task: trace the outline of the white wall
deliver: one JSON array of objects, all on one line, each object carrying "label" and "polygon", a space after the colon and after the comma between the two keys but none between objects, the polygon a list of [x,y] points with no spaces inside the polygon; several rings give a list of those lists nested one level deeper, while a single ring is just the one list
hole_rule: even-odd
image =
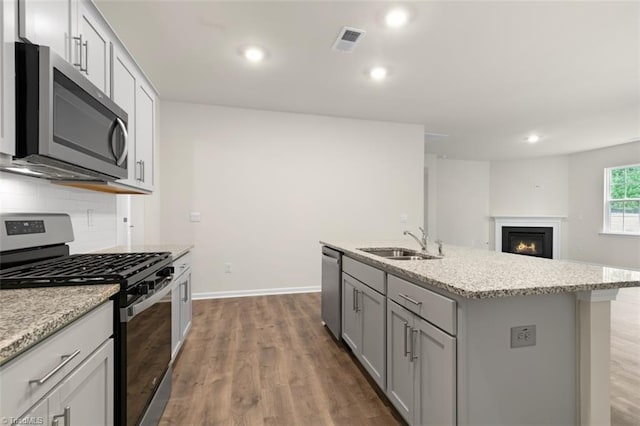
[{"label": "white wall", "polygon": [[631,268],[640,268],[640,237],[636,236],[605,235],[601,234],[603,224],[604,168],[616,166],[640,163],[640,141],[617,146],[575,154],[569,156],[569,176],[568,185],[569,189],[568,204],[569,218],[568,257],[572,259]]},{"label": "white wall", "polygon": [[[160,162],[162,187],[160,226],[163,242],[194,242],[194,293],[320,286],[320,239],[367,241],[379,239],[401,239],[404,227],[416,228],[423,223],[423,185],[424,159],[422,126],[168,102],[162,102]],[[190,211],[201,212],[201,223],[189,223]],[[409,214],[409,224],[400,224],[401,213]],[[232,273],[225,273],[225,263],[232,263]]]},{"label": "white wall", "polygon": [[423,211],[425,212],[424,223],[423,221],[424,227],[428,234],[433,236],[437,235],[437,155],[425,153],[424,187],[425,188],[424,203]]},{"label": "white wall", "polygon": [[489,162],[483,161],[474,161],[439,159],[437,163],[436,205],[437,225],[437,233],[436,237],[449,244],[486,249],[489,243],[489,209],[490,171]]},{"label": "white wall", "polygon": [[[116,246],[116,195],[54,185],[46,180],[26,177],[0,171],[0,212],[68,213],[71,217],[75,241],[69,244],[71,253],[81,253]],[[92,210],[93,220],[90,227],[87,216],[87,210]]]},{"label": "white wall", "polygon": [[568,158],[564,156],[555,156],[529,159],[506,161],[491,161],[491,180],[490,196],[491,215],[513,215],[534,216],[555,215],[566,216],[568,212]]}]

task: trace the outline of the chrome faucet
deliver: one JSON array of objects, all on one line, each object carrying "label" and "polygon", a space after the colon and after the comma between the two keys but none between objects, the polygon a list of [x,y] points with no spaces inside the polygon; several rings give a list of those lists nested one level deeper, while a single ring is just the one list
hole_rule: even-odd
[{"label": "chrome faucet", "polygon": [[404,235],[408,235],[412,237],[420,246],[422,251],[426,253],[427,251],[428,236],[422,227],[419,227],[419,231],[420,230],[422,234],[422,238],[418,239],[414,234],[407,230],[404,231]]}]

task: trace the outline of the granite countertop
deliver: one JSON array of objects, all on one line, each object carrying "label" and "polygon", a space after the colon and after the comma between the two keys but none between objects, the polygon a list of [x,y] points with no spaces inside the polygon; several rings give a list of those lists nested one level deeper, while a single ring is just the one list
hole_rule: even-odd
[{"label": "granite countertop", "polygon": [[107,248],[93,252],[94,253],[130,253],[153,252],[171,252],[174,261],[195,247],[193,244],[158,244],[156,245],[132,245],[126,246],[124,245]]},{"label": "granite countertop", "polygon": [[[444,258],[429,260],[388,260],[358,249],[369,247],[401,247],[416,249],[415,245],[408,242],[383,242],[353,243],[320,241],[320,243],[338,250],[355,259],[363,261],[400,277],[406,278],[418,284],[423,283],[459,296],[478,299],[525,295],[548,294],[640,286],[640,272],[563,260],[555,260],[484,250],[444,245]],[[434,244],[428,244],[429,254],[437,254],[437,246]]]},{"label": "granite countertop", "polygon": [[107,285],[67,286],[23,289],[4,289],[0,291],[0,366],[6,362],[70,323],[104,302],[119,291],[119,284],[109,284]]}]

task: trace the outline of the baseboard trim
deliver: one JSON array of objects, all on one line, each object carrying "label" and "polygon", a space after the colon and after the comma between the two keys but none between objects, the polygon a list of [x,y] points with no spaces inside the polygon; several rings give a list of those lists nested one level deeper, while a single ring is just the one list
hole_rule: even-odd
[{"label": "baseboard trim", "polygon": [[321,288],[318,286],[311,286],[307,287],[293,287],[269,289],[242,290],[234,291],[205,292],[192,294],[192,300],[212,299],[241,297],[262,296],[269,295],[290,294],[305,293],[320,292]]}]

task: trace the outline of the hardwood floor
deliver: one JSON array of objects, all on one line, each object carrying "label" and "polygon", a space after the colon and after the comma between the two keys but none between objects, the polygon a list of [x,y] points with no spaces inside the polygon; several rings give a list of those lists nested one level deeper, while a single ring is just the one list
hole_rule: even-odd
[{"label": "hardwood floor", "polygon": [[611,337],[611,397],[612,425],[621,426],[635,426],[640,425],[640,288],[620,289],[616,302],[612,302]]},{"label": "hardwood floor", "polygon": [[[336,343],[320,322],[320,293],[193,301],[193,328],[174,366],[172,395],[161,421],[161,425],[386,425],[398,425],[403,423],[384,398],[380,398],[347,349]],[[612,425],[640,425],[640,300],[640,289],[621,290],[617,301],[612,304],[611,377]]]},{"label": "hardwood floor", "polygon": [[172,395],[161,421],[162,425],[387,425],[403,424],[384,398],[379,397],[348,351],[336,343],[321,323],[320,314],[320,293],[193,301],[193,327],[174,366]]}]

